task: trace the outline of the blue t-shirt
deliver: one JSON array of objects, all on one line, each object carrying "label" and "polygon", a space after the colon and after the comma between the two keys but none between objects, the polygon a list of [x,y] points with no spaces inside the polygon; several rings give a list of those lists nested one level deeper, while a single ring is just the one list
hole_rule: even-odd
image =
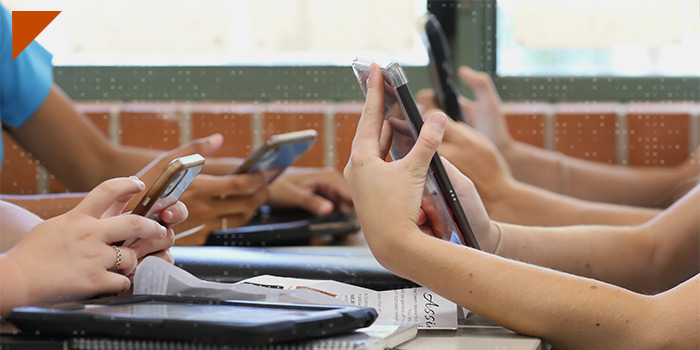
[{"label": "blue t-shirt", "polygon": [[[16,128],[20,127],[32,116],[47,97],[53,81],[52,67],[51,63],[52,55],[38,43],[34,41],[13,61],[11,13],[0,4],[0,124]],[[0,133],[0,168],[2,164],[3,147]]]}]

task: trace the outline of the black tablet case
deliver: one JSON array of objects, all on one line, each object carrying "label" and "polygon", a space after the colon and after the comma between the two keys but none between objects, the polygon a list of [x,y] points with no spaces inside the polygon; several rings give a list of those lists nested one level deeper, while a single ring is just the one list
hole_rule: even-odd
[{"label": "black tablet case", "polygon": [[[208,344],[231,345],[268,345],[345,333],[371,325],[378,315],[373,308],[350,306],[333,306],[233,301],[222,301],[217,299],[177,296],[140,295],[131,297],[110,297],[81,302],[60,304],[46,308],[36,307],[27,307],[15,308],[8,318],[14,325],[30,334],[39,335],[68,337],[75,336],[145,339],[199,342]],[[233,315],[238,315],[236,319],[214,320],[187,320],[179,318],[141,317],[136,318],[108,312],[101,313],[73,312],[84,309],[83,304],[113,306],[131,305],[136,306],[151,303],[170,303],[200,306],[208,308],[216,307],[235,308]],[[265,311],[265,317],[257,319],[251,315]],[[294,313],[309,313],[302,318]],[[249,312],[252,318],[245,318]],[[233,310],[227,310],[227,315]]]}]

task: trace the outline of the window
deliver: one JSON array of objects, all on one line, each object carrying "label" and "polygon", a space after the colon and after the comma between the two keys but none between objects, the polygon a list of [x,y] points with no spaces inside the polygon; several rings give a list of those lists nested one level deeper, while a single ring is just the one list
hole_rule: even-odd
[{"label": "window", "polygon": [[497,44],[496,71],[499,76],[700,76],[700,1],[694,0],[497,0]]},{"label": "window", "polygon": [[130,0],[108,1],[80,0],[3,0],[3,4],[12,10],[59,10],[63,11],[38,40],[54,53],[54,65],[265,65],[269,64],[288,65],[316,64],[321,65],[348,65],[358,54],[375,56],[386,52],[391,58],[410,65],[426,65],[428,57],[415,31],[416,19],[426,12],[426,0],[211,0],[202,1],[182,0]]}]

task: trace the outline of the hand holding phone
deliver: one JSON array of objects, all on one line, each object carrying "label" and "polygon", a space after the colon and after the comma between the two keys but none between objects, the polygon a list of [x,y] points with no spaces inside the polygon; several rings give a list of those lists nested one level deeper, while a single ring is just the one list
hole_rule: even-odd
[{"label": "hand holding phone", "polygon": [[[176,203],[195,178],[200,172],[205,162],[204,158],[198,154],[194,154],[188,156],[177,158],[170,163],[143,196],[132,212],[132,214],[140,215],[161,222],[160,215],[163,210]],[[130,246],[137,240],[135,237],[124,242],[123,246]]]},{"label": "hand holding phone", "polygon": [[[437,152],[432,157],[426,178],[424,192],[421,206],[434,230],[433,234],[445,240],[479,249],[479,245],[473,232],[467,217]],[[384,81],[384,118],[391,125],[392,133],[390,153],[394,160],[399,160],[408,154],[417,140],[423,121],[410,91],[405,73],[399,64],[392,62],[385,65],[380,65]],[[370,70],[370,62],[355,60],[351,66],[364,93],[367,94],[367,81]]]},{"label": "hand holding phone", "polygon": [[255,148],[244,162],[236,169],[231,174],[237,174],[261,172],[268,184],[270,183],[309,149],[317,140],[318,134],[314,129],[305,130],[275,135],[271,136],[268,140]]}]

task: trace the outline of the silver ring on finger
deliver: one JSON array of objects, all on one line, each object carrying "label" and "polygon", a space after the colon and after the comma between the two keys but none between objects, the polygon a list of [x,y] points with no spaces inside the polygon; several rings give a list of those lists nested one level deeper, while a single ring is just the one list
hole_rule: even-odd
[{"label": "silver ring on finger", "polygon": [[120,266],[122,262],[122,252],[120,248],[116,246],[112,246],[114,249],[116,253],[116,259],[114,264],[112,268],[114,269],[118,269]]}]

